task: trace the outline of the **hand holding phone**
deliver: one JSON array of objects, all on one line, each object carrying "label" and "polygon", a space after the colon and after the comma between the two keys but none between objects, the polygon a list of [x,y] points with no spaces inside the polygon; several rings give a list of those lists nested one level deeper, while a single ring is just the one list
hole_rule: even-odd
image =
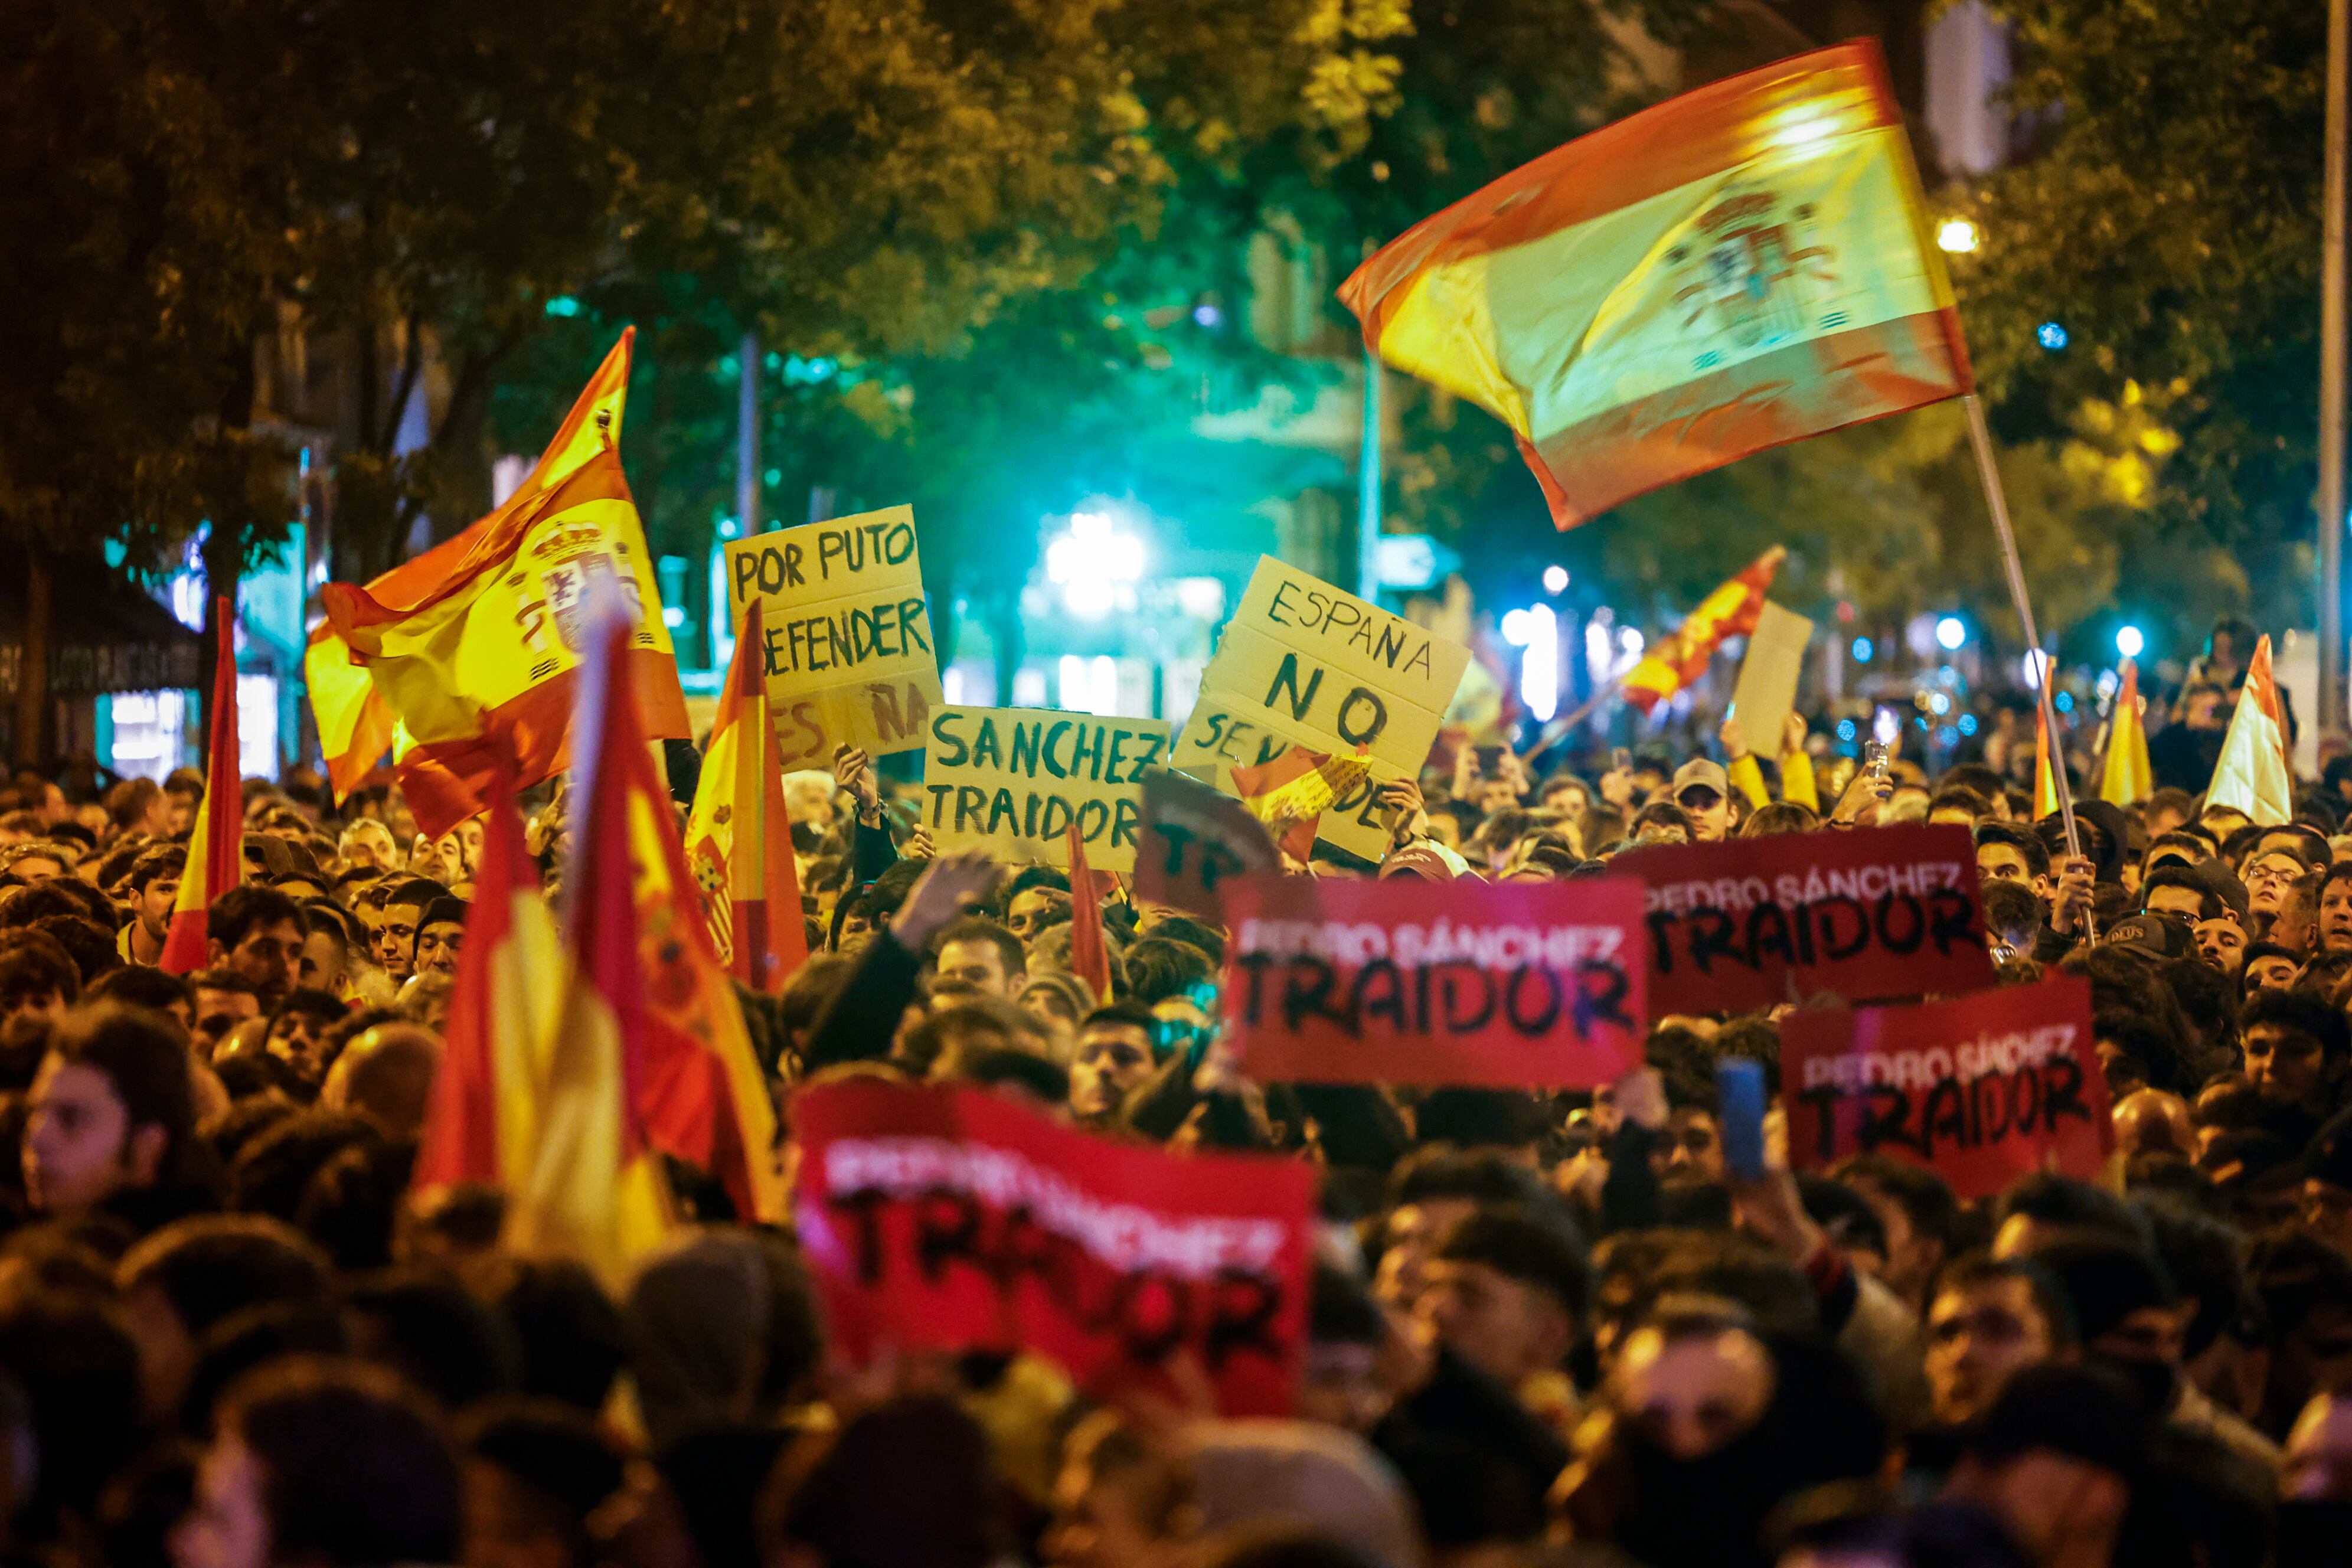
[{"label": "hand holding phone", "polygon": [[1737,1180],[1752,1181],[1761,1180],[1767,1173],[1765,1133],[1766,1089],[1762,1063],[1744,1058],[1727,1058],[1717,1064],[1718,1106],[1717,1123],[1727,1172]]}]

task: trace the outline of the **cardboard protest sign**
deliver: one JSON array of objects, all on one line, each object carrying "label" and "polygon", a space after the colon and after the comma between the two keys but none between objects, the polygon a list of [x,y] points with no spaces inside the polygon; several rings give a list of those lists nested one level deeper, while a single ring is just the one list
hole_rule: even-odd
[{"label": "cardboard protest sign", "polygon": [[2089,984],[2066,976],[1927,1005],[1859,1009],[1799,1009],[1781,1026],[1781,1074],[1792,1166],[1820,1169],[1854,1153],[1882,1152],[1927,1166],[1944,1176],[1962,1200],[1993,1195],[2017,1178],[2053,1167],[2064,1175],[2088,1179],[2099,1172],[2114,1144],[2108,1094],[2094,1047]]},{"label": "cardboard protest sign", "polygon": [[791,528],[726,544],[730,619],[739,623],[747,604],[762,605],[762,656],[767,693],[783,767],[828,766],[836,745],[848,743],[877,756],[923,748],[930,717],[944,702],[923,590],[911,508],[901,506],[848,518]]},{"label": "cardboard protest sign", "polygon": [[1660,847],[1623,852],[1611,861],[1611,869],[1643,881],[1652,951],[1650,1004],[1659,1014],[1739,1011],[1829,992],[1851,1002],[1973,990],[1992,984],[1971,836],[1964,826],[1911,826],[1741,838],[1713,844]]},{"label": "cardboard protest sign", "polygon": [[1318,825],[1321,839],[1377,860],[1389,838],[1371,797],[1379,784],[1419,774],[1470,658],[1469,649],[1271,558],[1263,556],[1203,677],[1200,696],[1175,746],[1173,765],[1234,793],[1232,769],[1265,764],[1289,745],[1335,757],[1353,757],[1363,747],[1370,771],[1339,795]]},{"label": "cardboard protest sign", "polygon": [[918,1347],[1034,1352],[1056,1362],[1092,1396],[1138,1383],[1165,1389],[1172,1363],[1188,1352],[1208,1374],[1224,1415],[1289,1414],[1305,1333],[1314,1216],[1314,1173],[1303,1160],[1234,1155],[1186,1156],[1080,1133],[1009,1099],[970,1086],[913,1086],[861,1079],[805,1089],[794,1097],[791,1120],[804,1151],[795,1223],[826,1305],[828,1330],[856,1362],[887,1341]]},{"label": "cardboard protest sign", "polygon": [[1646,953],[1640,885],[1625,878],[1539,883],[1312,880],[1256,875],[1231,883],[1224,900],[1232,933],[1223,992],[1234,1048],[1248,1073],[1261,1079],[1570,1089],[1609,1082],[1643,1061]]},{"label": "cardboard protest sign", "polygon": [[1778,756],[1788,715],[1793,710],[1806,649],[1813,628],[1813,622],[1767,600],[1748,639],[1733,696],[1731,716],[1737,719],[1748,745],[1760,756]]},{"label": "cardboard protest sign", "polygon": [[1067,828],[1075,822],[1094,868],[1124,873],[1134,869],[1143,773],[1163,765],[1171,734],[1166,721],[1099,717],[1043,710],[941,707],[930,720],[925,768],[923,817],[940,852],[978,847],[1004,860],[1069,867]]},{"label": "cardboard protest sign", "polygon": [[1233,878],[1253,871],[1278,872],[1280,860],[1262,824],[1239,802],[1184,775],[1162,771],[1152,773],[1143,782],[1134,889],[1139,901],[1167,904],[1223,925],[1226,922],[1222,894]]}]

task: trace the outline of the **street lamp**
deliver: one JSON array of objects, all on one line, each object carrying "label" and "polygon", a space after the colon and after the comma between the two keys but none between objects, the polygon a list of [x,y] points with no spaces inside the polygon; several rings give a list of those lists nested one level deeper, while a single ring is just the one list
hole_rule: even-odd
[{"label": "street lamp", "polygon": [[1954,216],[1943,220],[1937,229],[1937,242],[1939,249],[1948,254],[1958,255],[1973,253],[1979,248],[1982,239],[1981,232],[1975,223],[1965,217]]},{"label": "street lamp", "polygon": [[1133,587],[1144,574],[1145,553],[1141,537],[1124,529],[1105,512],[1081,510],[1071,514],[1067,531],[1049,542],[1046,552],[1047,578],[1061,587],[1067,609],[1082,618],[1097,619],[1119,607],[1133,608]]}]

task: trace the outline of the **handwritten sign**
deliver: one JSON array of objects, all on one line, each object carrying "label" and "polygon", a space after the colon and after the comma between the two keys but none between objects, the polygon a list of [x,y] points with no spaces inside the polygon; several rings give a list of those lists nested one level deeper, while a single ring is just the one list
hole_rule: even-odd
[{"label": "handwritten sign", "polygon": [[912,509],[903,506],[831,521],[803,525],[726,544],[730,614],[738,623],[747,604],[762,605],[762,664],[782,767],[827,765],[837,744],[851,744],[876,755],[922,749],[932,713],[945,704],[922,585]]},{"label": "handwritten sign", "polygon": [[1243,805],[1185,775],[1161,771],[1149,775],[1143,784],[1134,888],[1139,900],[1170,905],[1220,924],[1227,923],[1222,896],[1234,879],[1252,871],[1278,872],[1281,861],[1262,823]]},{"label": "handwritten sign", "polygon": [[1643,1061],[1646,954],[1639,884],[1624,879],[1491,885],[1475,881],[1326,881],[1253,876],[1234,884],[1224,899],[1233,931],[1223,996],[1236,1050],[1250,1074],[1262,1079],[1573,1088],[1608,1083]]},{"label": "handwritten sign", "polygon": [[1188,1355],[1208,1374],[1223,1415],[1288,1415],[1295,1392],[1306,1325],[1315,1177],[1305,1161],[1242,1155],[1183,1155],[1078,1132],[1007,1098],[970,1086],[919,1087],[866,1079],[804,1089],[794,1098],[792,1121],[803,1150],[796,1227],[826,1302],[828,1329],[857,1363],[886,1342],[956,1350],[1032,1351],[1058,1363],[1090,1396],[1138,1384],[1169,1390],[1171,1368]]},{"label": "handwritten sign", "polygon": [[1652,939],[1650,1004],[1661,1013],[1739,1012],[1828,991],[1850,1002],[1973,990],[1992,984],[1971,837],[1965,826],[1940,824],[1774,836],[1626,851],[1611,860],[1611,871],[1635,877],[1646,886],[1645,914]]},{"label": "handwritten sign", "polygon": [[1291,745],[1333,756],[1352,757],[1363,747],[1370,770],[1334,801],[1318,826],[1319,837],[1370,859],[1379,859],[1389,839],[1372,796],[1381,784],[1419,774],[1470,658],[1469,649],[1271,558],[1263,556],[1205,673],[1199,699],[1175,746],[1173,765],[1234,794],[1233,768],[1263,765]]},{"label": "handwritten sign", "polygon": [[944,707],[930,721],[925,774],[925,820],[940,851],[979,847],[1008,860],[1069,867],[1067,828],[1075,820],[1092,868],[1126,873],[1135,868],[1143,775],[1164,763],[1171,731],[1166,721],[1099,717],[1037,710]]},{"label": "handwritten sign", "polygon": [[1823,1168],[1854,1153],[1882,1152],[1930,1167],[1944,1176],[1963,1201],[1992,1195],[2017,1179],[2053,1165],[2063,1174],[2086,1179],[2098,1173],[2114,1142],[2107,1089],[2095,1053],[2089,984],[2065,975],[2033,985],[2006,987],[1937,1004],[1863,1009],[1800,1009],[1782,1023],[1782,1079],[1791,1163],[1800,1169]]}]

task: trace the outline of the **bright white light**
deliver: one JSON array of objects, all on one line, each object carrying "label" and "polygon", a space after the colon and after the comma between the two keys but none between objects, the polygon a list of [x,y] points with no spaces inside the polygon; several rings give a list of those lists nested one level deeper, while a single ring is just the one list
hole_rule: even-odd
[{"label": "bright white light", "polygon": [[2144,634],[2137,626],[2126,625],[2118,629],[2116,635],[2116,645],[2118,654],[2124,658],[2137,658],[2143,651],[2145,645]]},{"label": "bright white light", "polygon": [[1542,584],[1546,592],[1556,595],[1561,593],[1568,587],[1570,580],[1570,574],[1564,567],[1556,564],[1546,567],[1542,574]]},{"label": "bright white light", "polygon": [[1619,644],[1622,650],[1626,656],[1637,658],[1643,652],[1645,642],[1642,634],[1635,628],[1628,626],[1622,629],[1619,637]]},{"label": "bright white light", "polygon": [[947,703],[955,706],[964,705],[964,671],[955,664],[950,664],[940,672],[943,695]]},{"label": "bright white light", "polygon": [[1501,617],[1499,629],[1504,639],[1514,646],[1528,647],[1532,635],[1530,611],[1522,608],[1508,611]]},{"label": "bright white light", "polygon": [[2029,689],[2038,689],[2042,683],[2042,673],[2046,664],[2046,656],[2039,649],[2028,651],[2021,664],[2021,677],[2023,684]]},{"label": "bright white light", "polygon": [[1225,588],[1221,579],[1207,576],[1180,578],[1176,584],[1176,595],[1179,607],[1187,615],[1199,619],[1213,621],[1223,616],[1225,605]]},{"label": "bright white light", "polygon": [[1095,657],[1091,664],[1092,684],[1091,710],[1096,715],[1115,715],[1118,709],[1118,672],[1116,659],[1107,655]]},{"label": "bright white light", "polygon": [[1902,721],[1892,708],[1881,708],[1874,716],[1873,728],[1874,737],[1883,744],[1893,745],[1900,733]]},{"label": "bright white light", "polygon": [[1044,707],[1046,702],[1046,682],[1045,670],[1037,667],[1025,665],[1015,670],[1013,684],[1012,705],[1015,707]]},{"label": "bright white light", "polygon": [[1783,147],[1795,152],[1815,148],[1840,131],[1840,117],[1831,113],[1813,111],[1794,114],[1772,132],[1772,139]]},{"label": "bright white light", "polygon": [[1090,680],[1086,660],[1077,655],[1064,655],[1058,660],[1058,708],[1069,711],[1088,711]]},{"label": "bright white light", "polygon": [[1549,605],[1538,605],[1528,610],[1509,613],[1521,618],[1525,637],[1512,640],[1524,642],[1526,651],[1522,658],[1520,693],[1533,717],[1539,721],[1550,721],[1558,708],[1559,659],[1558,618]]},{"label": "bright white light", "polygon": [[665,626],[672,630],[684,625],[687,618],[686,610],[681,606],[671,605],[664,607],[663,617]]},{"label": "bright white light", "polygon": [[1144,542],[1137,535],[1118,527],[1110,516],[1097,511],[1076,511],[1070,515],[1067,531],[1049,542],[1045,554],[1047,579],[1064,587],[1066,603],[1072,613],[1084,618],[1099,618],[1133,597],[1118,590],[1139,582],[1145,573]]},{"label": "bright white light", "polygon": [[1947,616],[1939,620],[1936,628],[1936,638],[1938,645],[1948,651],[1956,651],[1963,646],[1967,639],[1967,629],[1964,623],[1957,616]]},{"label": "bright white light", "polygon": [[1978,226],[1967,218],[1956,216],[1943,220],[1937,230],[1937,242],[1939,248],[1948,254],[1969,254],[1978,249],[1982,238]]},{"label": "bright white light", "polygon": [[1587,666],[1592,679],[1597,683],[1606,680],[1613,670],[1613,649],[1608,628],[1595,620],[1587,622],[1585,629],[1585,651]]},{"label": "bright white light", "polygon": [[1950,698],[1941,691],[1931,694],[1929,698],[1929,707],[1934,713],[1940,716],[1948,712],[1951,706]]}]

